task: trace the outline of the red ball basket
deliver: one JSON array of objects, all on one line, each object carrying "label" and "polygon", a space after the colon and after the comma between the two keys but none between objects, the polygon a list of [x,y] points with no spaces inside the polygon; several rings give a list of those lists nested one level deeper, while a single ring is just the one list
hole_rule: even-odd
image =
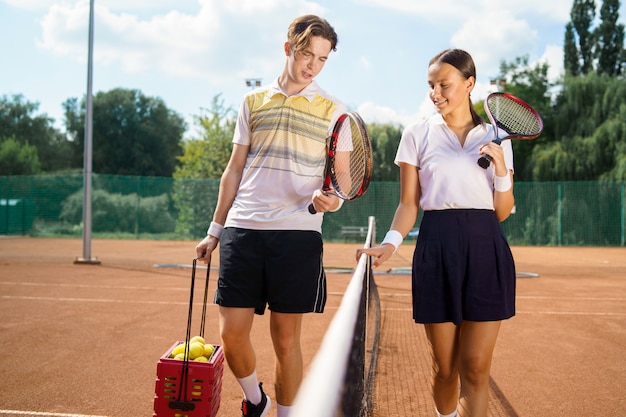
[{"label": "red ball basket", "polygon": [[[222,346],[215,346],[215,350],[208,362],[186,361],[170,358],[171,351],[181,342],[176,342],[160,359],[157,365],[157,376],[156,380],[153,417],[215,417],[219,408],[224,362],[224,356]],[[188,367],[185,372],[185,362]]]},{"label": "red ball basket", "polygon": [[[187,359],[181,360],[170,358],[172,350],[182,342],[178,341],[169,348],[166,353],[162,355],[157,364],[157,377],[155,385],[154,412],[153,417],[215,417],[219,408],[224,364],[224,356],[222,347],[214,344],[215,348],[207,363]],[[193,260],[192,276],[186,339],[185,358],[189,358],[189,344],[190,338],[196,263],[198,258]],[[200,336],[204,337],[204,330],[210,266],[210,261],[207,269],[201,325]]]}]

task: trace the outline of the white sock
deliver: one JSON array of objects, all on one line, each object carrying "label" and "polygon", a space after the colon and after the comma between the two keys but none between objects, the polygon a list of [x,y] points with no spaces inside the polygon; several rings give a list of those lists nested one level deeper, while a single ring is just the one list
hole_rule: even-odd
[{"label": "white sock", "polygon": [[256,372],[256,369],[252,374],[246,377],[237,379],[244,393],[245,398],[253,404],[255,405],[259,403],[262,399]]},{"label": "white sock", "polygon": [[438,417],[457,417],[457,411],[459,410],[455,409],[452,413],[446,415],[442,414],[436,409],[436,414],[437,412]]},{"label": "white sock", "polygon": [[284,406],[277,403],[277,417],[288,417],[291,409],[291,406]]}]

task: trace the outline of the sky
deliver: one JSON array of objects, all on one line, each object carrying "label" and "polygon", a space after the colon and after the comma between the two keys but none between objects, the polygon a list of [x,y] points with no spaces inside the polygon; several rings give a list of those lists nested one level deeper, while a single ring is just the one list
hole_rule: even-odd
[{"label": "sky", "polygon": [[[428,98],[427,69],[429,59],[446,48],[463,48],[474,57],[478,79],[471,99],[480,100],[495,89],[489,82],[499,75],[500,62],[527,56],[531,65],[548,62],[550,79],[557,80],[563,72],[563,38],[573,0],[317,0],[94,0],[93,95],[116,88],[137,89],[147,96],[161,98],[169,108],[182,116],[188,123],[187,137],[193,137],[196,130],[194,119],[212,106],[213,100],[218,94],[225,107],[237,108],[247,90],[246,79],[260,79],[264,84],[272,81],[282,72],[285,62],[283,48],[289,23],[296,17],[305,14],[316,14],[328,20],[338,33],[337,52],[332,52],[317,81],[323,88],[343,101],[350,110],[358,111],[366,122],[408,124],[433,110]],[[87,92],[88,39],[90,2],[86,0],[0,0],[0,96],[22,95],[27,101],[40,104],[36,115],[46,114],[55,120],[55,125],[63,130],[63,102],[70,98],[83,99]],[[623,0],[619,20],[626,23],[626,4]]]}]

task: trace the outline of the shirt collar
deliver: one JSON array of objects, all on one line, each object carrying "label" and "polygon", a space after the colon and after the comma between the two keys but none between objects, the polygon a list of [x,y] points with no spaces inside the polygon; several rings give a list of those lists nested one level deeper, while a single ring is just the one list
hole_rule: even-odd
[{"label": "shirt collar", "polygon": [[[301,96],[305,98],[310,102],[314,99],[320,89],[320,87],[314,79],[310,84],[306,86],[303,90],[298,93],[293,95],[293,97]],[[270,84],[269,88],[272,96],[280,94],[286,97],[289,97],[281,88],[278,82],[278,77]]]}]

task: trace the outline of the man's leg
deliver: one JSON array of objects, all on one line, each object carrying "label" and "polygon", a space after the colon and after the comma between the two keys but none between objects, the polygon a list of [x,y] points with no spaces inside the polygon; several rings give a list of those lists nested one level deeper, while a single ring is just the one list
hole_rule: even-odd
[{"label": "man's leg", "polygon": [[276,398],[277,404],[284,406],[290,406],[292,405],[303,377],[303,361],[300,340],[301,332],[302,314],[292,313],[283,313],[271,312],[270,327],[273,344],[276,356],[275,372],[276,384],[275,382]]}]

